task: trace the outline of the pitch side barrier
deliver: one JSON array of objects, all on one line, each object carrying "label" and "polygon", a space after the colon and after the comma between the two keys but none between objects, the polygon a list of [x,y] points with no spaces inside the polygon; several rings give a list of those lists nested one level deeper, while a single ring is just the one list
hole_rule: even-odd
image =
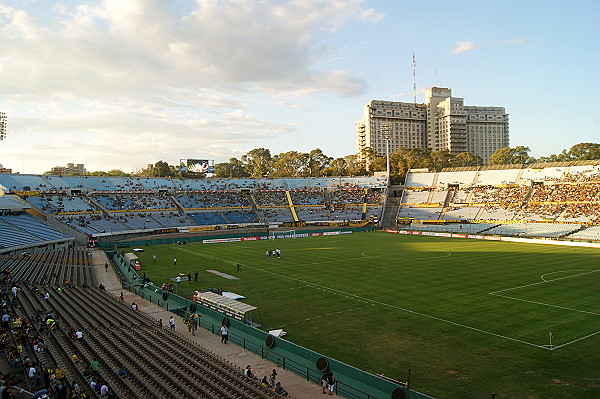
[{"label": "pitch side barrier", "polygon": [[191,314],[196,313],[201,315],[199,326],[219,336],[221,326],[225,320],[229,327],[229,340],[245,350],[252,352],[273,363],[304,378],[309,381],[320,385],[323,371],[328,368],[334,373],[336,379],[335,390],[337,395],[352,399],[434,399],[434,398],[408,388],[403,384],[388,378],[371,374],[288,341],[272,335],[206,307],[164,290],[152,284],[144,284],[140,276],[126,261],[118,250],[107,250],[106,255],[111,258],[120,276],[123,287],[143,298],[184,318],[188,318]]},{"label": "pitch side barrier", "polygon": [[360,232],[377,230],[373,227],[340,227],[340,228],[305,230],[296,230],[296,234],[286,234],[279,236],[273,237],[266,231],[263,232],[233,233],[219,235],[201,236],[174,238],[157,238],[138,240],[131,240],[115,242],[98,243],[98,247],[104,249],[110,249],[116,246],[119,248],[124,247],[141,247],[146,246],[172,244],[179,241],[188,243],[195,242],[211,243],[218,242],[251,241],[255,240],[297,238],[323,236],[337,234],[346,234],[354,232]]},{"label": "pitch side barrier", "polygon": [[385,229],[385,232],[390,233],[394,233],[410,235],[416,235],[442,237],[455,238],[459,238],[478,239],[496,241],[513,242],[539,244],[581,247],[600,248],[600,243],[594,243],[578,241],[570,241],[550,239],[529,238],[482,235],[474,234],[460,234],[456,233],[434,232],[422,231]]}]

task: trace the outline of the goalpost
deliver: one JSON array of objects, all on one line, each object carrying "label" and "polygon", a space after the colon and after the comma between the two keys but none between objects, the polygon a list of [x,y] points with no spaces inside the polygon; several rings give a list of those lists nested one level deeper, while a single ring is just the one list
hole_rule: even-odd
[{"label": "goalpost", "polygon": [[271,239],[284,238],[296,238],[296,231],[294,230],[288,230],[286,231],[270,231],[269,234],[269,238]]}]

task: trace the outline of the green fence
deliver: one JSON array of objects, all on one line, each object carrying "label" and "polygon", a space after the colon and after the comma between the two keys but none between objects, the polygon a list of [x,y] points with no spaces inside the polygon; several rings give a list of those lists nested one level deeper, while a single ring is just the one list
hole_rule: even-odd
[{"label": "green fence", "polygon": [[[386,399],[391,398],[432,399],[431,397],[407,388],[405,385],[371,374],[331,358],[326,358],[320,354],[281,338],[274,337],[265,332],[234,319],[228,318],[229,328],[229,341],[266,359],[286,370],[291,371],[309,381],[320,384],[322,373],[317,366],[317,361],[326,363],[336,378],[335,390],[338,395],[352,399]],[[120,277],[124,287],[139,296],[184,318],[189,317],[191,313],[201,314],[200,327],[218,335],[224,318],[223,314],[185,299],[151,284],[144,284],[142,279],[126,261],[120,251],[110,250],[106,253],[113,261],[121,275]],[[146,243],[137,242],[130,244],[137,246],[147,245]]]}]

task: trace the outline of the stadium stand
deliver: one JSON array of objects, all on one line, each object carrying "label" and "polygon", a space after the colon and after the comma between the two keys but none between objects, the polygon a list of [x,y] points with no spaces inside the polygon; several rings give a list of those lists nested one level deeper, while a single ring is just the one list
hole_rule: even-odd
[{"label": "stadium stand", "polygon": [[589,226],[583,230],[575,232],[569,235],[568,238],[579,240],[600,241],[600,226]]},{"label": "stadium stand", "polygon": [[[510,165],[479,168],[450,168],[438,173],[419,170],[408,174],[397,217],[403,226],[408,218],[416,221],[442,219],[447,221],[466,220],[477,222],[491,222],[498,221],[501,225],[490,231],[494,234],[532,236],[552,238],[575,238],[580,236],[578,230],[592,224],[600,222],[600,161],[584,161],[567,163],[537,164],[524,168]],[[522,223],[508,226],[506,221]]]},{"label": "stadium stand", "polygon": [[477,170],[470,170],[466,171],[454,171],[442,172],[438,174],[437,179],[437,187],[460,186],[469,186],[475,183],[478,172]]},{"label": "stadium stand", "polygon": [[296,208],[296,212],[299,219],[305,221],[326,221],[330,219],[329,214],[327,208],[314,206],[315,207],[306,207]]},{"label": "stadium stand", "polygon": [[475,224],[457,224],[435,225],[421,225],[415,224],[411,226],[411,230],[421,231],[444,232],[464,234],[478,234],[483,232],[493,227],[497,226],[497,224],[483,223],[479,223]]},{"label": "stadium stand", "polygon": [[397,217],[399,219],[407,218],[419,220],[434,220],[439,219],[443,208],[439,207],[418,208],[416,207],[409,206],[407,207],[400,207]]},{"label": "stadium stand", "polygon": [[250,224],[257,223],[260,221],[252,209],[245,210],[247,209],[229,209],[220,212],[229,224]]},{"label": "stadium stand", "polygon": [[488,233],[492,234],[509,236],[530,237],[539,237],[558,238],[576,231],[582,227],[578,224],[565,224],[543,223],[516,223],[512,224],[500,225],[489,230]]},{"label": "stadium stand", "polygon": [[6,224],[16,228],[35,237],[37,237],[42,241],[48,241],[66,239],[70,238],[25,214],[21,214],[19,215],[6,215],[0,216],[0,221]]},{"label": "stadium stand", "polygon": [[462,207],[454,206],[448,208],[443,214],[443,219],[448,220],[472,220],[476,219],[477,215],[482,209],[478,207]]},{"label": "stadium stand", "polygon": [[408,174],[405,182],[405,186],[410,188],[425,187],[429,187],[434,185],[434,181],[436,177],[437,173],[428,172],[422,173],[415,171]]},{"label": "stadium stand", "polygon": [[322,191],[316,190],[306,190],[297,190],[289,191],[293,204],[297,206],[304,205],[308,205],[312,206],[317,205],[324,205],[325,199]]},{"label": "stadium stand", "polygon": [[511,184],[515,182],[520,172],[520,169],[510,169],[506,170],[484,170],[480,171],[475,185],[488,185],[495,186],[493,185]]},{"label": "stadium stand", "polygon": [[0,174],[0,184],[5,192],[12,191],[36,191],[43,190],[48,191],[53,188],[49,183],[40,176],[31,175],[9,174]]},{"label": "stadium stand", "polygon": [[195,224],[200,225],[218,225],[227,224],[227,221],[220,212],[206,211],[204,212],[194,213],[190,213],[187,215]]},{"label": "stadium stand", "polygon": [[[95,281],[89,257],[85,251],[71,249],[29,256],[21,255],[3,259],[0,264],[11,271],[11,280],[19,292],[13,309],[29,332],[27,336],[35,340],[35,345],[45,348],[28,353],[36,362],[52,369],[60,366],[64,373],[64,382],[69,388],[77,384],[82,388],[89,387],[90,377],[107,386],[115,397],[182,399],[193,397],[220,398],[273,398],[278,396],[269,389],[244,376],[241,370],[202,347],[165,328],[161,328],[153,318],[132,309],[101,289],[93,288]],[[99,368],[90,376],[86,370],[93,361],[98,361]],[[71,361],[72,353],[77,353],[79,363]],[[77,338],[75,331],[84,331],[82,340]],[[99,398],[99,394],[91,391],[87,397]],[[61,383],[51,380],[52,389]],[[121,370],[127,371],[125,377]]]},{"label": "stadium stand", "polygon": [[[185,228],[199,226],[274,224],[305,222],[310,224],[356,220],[377,220],[383,216],[386,179],[379,177],[355,177],[252,179],[177,179],[118,177],[16,175],[0,175],[0,184],[4,193],[19,193],[36,211],[49,215],[85,234],[128,234],[167,228]],[[518,166],[449,168],[437,173],[426,170],[410,170],[397,212],[395,207],[386,219],[392,221],[395,212],[397,219],[491,222],[495,221],[572,223],[589,225],[600,221],[600,162],[537,164],[524,168]],[[5,238],[10,241],[8,231]]]},{"label": "stadium stand", "polygon": [[192,209],[218,208],[241,207],[249,207],[249,202],[244,193],[237,191],[212,191],[197,193],[193,192],[189,193],[178,193],[174,197],[185,210]]},{"label": "stadium stand", "polygon": [[68,213],[95,212],[94,207],[79,196],[73,196],[58,194],[41,194],[38,196],[34,196],[26,197],[26,201],[45,212],[55,214]]}]

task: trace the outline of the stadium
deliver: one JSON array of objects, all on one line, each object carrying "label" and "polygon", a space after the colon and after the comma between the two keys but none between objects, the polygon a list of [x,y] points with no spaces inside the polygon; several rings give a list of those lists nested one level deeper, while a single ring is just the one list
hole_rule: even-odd
[{"label": "stadium", "polygon": [[[36,392],[36,378],[27,377],[29,362],[65,371],[64,386],[89,386],[89,362],[98,361],[98,385],[104,385],[114,398],[245,397],[279,397],[273,390],[244,376],[241,369],[158,320],[123,303],[114,295],[120,291],[158,307],[210,335],[218,335],[222,325],[228,326],[230,342],[272,364],[273,368],[290,371],[310,383],[318,396],[323,373],[330,369],[335,376],[334,394],[349,398],[599,397],[600,389],[596,357],[600,328],[597,256],[600,243],[600,161],[452,168],[440,171],[410,170],[403,186],[389,186],[386,177],[284,178],[277,179],[225,178],[188,179],[0,174],[0,247],[5,303],[11,308],[4,340],[5,374],[28,391]],[[118,278],[118,287],[108,293],[103,280],[109,272]],[[265,252],[277,249],[279,256],[265,256]],[[85,339],[78,339],[74,332],[82,331]],[[76,363],[71,360],[74,353],[82,360]]]}]

